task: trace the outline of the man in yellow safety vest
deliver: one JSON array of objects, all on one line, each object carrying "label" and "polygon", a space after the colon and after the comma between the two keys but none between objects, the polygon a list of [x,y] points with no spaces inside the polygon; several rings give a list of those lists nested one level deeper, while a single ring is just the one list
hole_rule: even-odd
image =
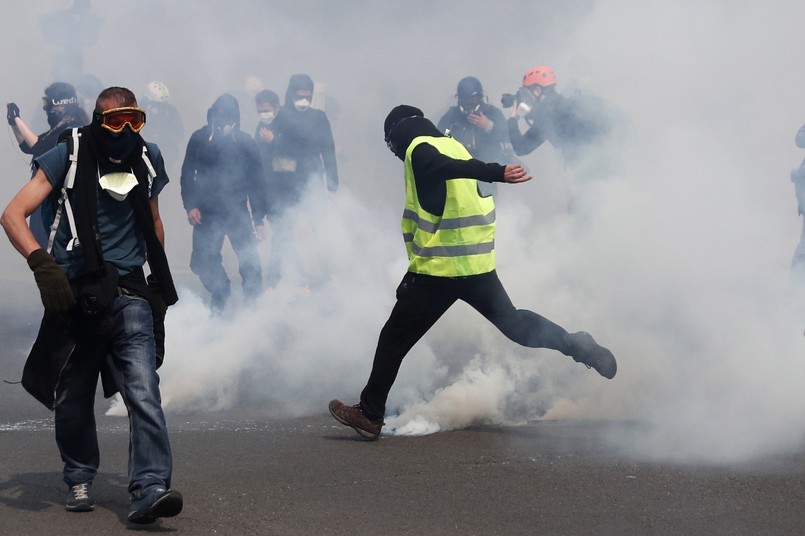
[{"label": "man in yellow safety vest", "polygon": [[348,406],[338,400],[330,401],[329,409],[334,418],[370,440],[378,439],[382,428],[386,401],[404,356],[458,298],[465,301],[491,322],[508,338],[526,347],[555,349],[611,379],[616,375],[617,365],[612,352],[601,346],[586,332],[569,333],[562,327],[531,311],[516,309],[496,275],[494,250],[495,206],[493,198],[479,193],[477,181],[519,183],[532,179],[521,166],[482,162],[473,158],[461,143],[443,134],[415,107],[400,104],[390,112],[384,123],[385,140],[390,150],[404,162],[406,201],[402,222],[402,229],[410,264],[396,293],[397,302],[380,334],[370,377],[357,405]]}]

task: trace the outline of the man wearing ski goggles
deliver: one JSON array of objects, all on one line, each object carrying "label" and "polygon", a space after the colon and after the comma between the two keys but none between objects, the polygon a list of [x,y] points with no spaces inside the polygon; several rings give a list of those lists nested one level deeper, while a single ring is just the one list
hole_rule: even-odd
[{"label": "man wearing ski goggles", "polygon": [[120,108],[115,108],[101,112],[95,112],[96,117],[101,126],[105,129],[113,133],[120,134],[127,124],[134,133],[139,133],[145,125],[146,121],[146,115],[143,109],[136,107],[122,107]]}]

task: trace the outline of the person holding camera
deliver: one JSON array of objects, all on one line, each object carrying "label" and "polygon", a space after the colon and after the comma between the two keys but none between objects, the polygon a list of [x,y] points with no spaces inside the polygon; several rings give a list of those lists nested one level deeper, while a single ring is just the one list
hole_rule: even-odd
[{"label": "person holding camera", "polygon": [[224,268],[221,251],[227,236],[238,258],[245,302],[253,301],[262,291],[262,270],[256,242],[265,235],[264,219],[267,213],[266,191],[263,164],[256,144],[249,134],[241,131],[239,105],[235,97],[229,94],[222,94],[212,105],[207,114],[207,124],[193,133],[188,143],[181,173],[181,195],[189,222],[193,227],[190,267],[211,295],[211,308],[214,315],[223,312],[231,292],[231,282]]},{"label": "person holding camera", "polygon": [[502,162],[507,160],[506,151],[511,152],[507,131],[506,120],[501,110],[487,102],[481,82],[475,77],[469,75],[458,82],[456,93],[457,105],[450,108],[437,123],[437,128],[443,133],[452,137],[464,145],[473,157],[486,162]]},{"label": "person holding camera", "polygon": [[[611,135],[614,124],[614,114],[597,99],[583,98],[567,98],[557,91],[557,79],[552,69],[546,66],[535,66],[525,72],[521,86],[516,94],[504,94],[501,100],[504,107],[509,109],[508,130],[510,141],[516,155],[520,156],[530,154],[547,141],[559,151],[566,167],[565,185],[569,197],[568,206],[571,211],[578,211],[580,206],[579,199],[581,191],[578,187],[579,179],[584,180],[603,178],[619,168],[618,158],[614,156]],[[523,133],[520,129],[521,118],[529,127]]]},{"label": "person holding camera", "polygon": [[[45,310],[40,330],[23,370],[22,386],[54,413],[56,442],[64,464],[63,478],[68,487],[66,510],[76,513],[94,510],[92,486],[100,460],[94,412],[94,401],[99,374],[107,397],[119,391],[129,416],[129,491],[132,503],[128,519],[134,523],[151,523],[158,518],[176,516],[183,508],[182,494],[171,489],[172,457],[160,395],[157,368],[161,363],[164,339],[156,336],[167,307],[178,300],[163,246],[164,232],[157,199],[168,180],[159,148],[140,137],[146,118],[131,90],[113,86],[99,93],[91,125],[66,131],[63,142],[34,160],[36,174],[8,204],[0,220],[13,246],[25,257],[37,283]],[[43,203],[49,204],[50,223],[55,222],[55,233],[49,251],[40,247],[24,220]],[[147,280],[142,269],[147,259],[151,273]]]}]

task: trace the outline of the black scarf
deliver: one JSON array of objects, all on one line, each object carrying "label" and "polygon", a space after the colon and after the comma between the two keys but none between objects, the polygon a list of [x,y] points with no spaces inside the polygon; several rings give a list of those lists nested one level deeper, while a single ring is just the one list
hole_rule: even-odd
[{"label": "black scarf", "polygon": [[[84,261],[84,275],[101,274],[104,267],[98,221],[98,184],[97,179],[98,161],[107,158],[102,152],[91,126],[79,128],[80,138],[76,178],[71,199],[77,235],[83,251]],[[164,249],[157,236],[148,196],[148,170],[143,158],[144,141],[138,134],[135,148],[123,162],[125,166],[131,168],[138,182],[127,197],[131,204],[137,227],[142,233],[146,243],[148,264],[158,284],[160,292],[167,306],[177,302],[178,298]],[[70,131],[65,131],[66,136],[70,136]]]}]

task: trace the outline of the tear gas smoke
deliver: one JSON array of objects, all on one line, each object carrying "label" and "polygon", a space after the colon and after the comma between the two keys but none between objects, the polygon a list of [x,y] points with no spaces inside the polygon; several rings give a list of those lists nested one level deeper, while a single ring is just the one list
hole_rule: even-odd
[{"label": "tear gas smoke", "polygon": [[[619,376],[609,382],[555,351],[521,349],[468,307],[457,303],[406,358],[389,401],[388,431],[401,434],[429,433],[483,423],[513,423],[542,418],[635,420],[635,433],[611,438],[633,457],[728,462],[801,447],[805,435],[803,291],[788,281],[788,264],[800,230],[788,171],[801,160],[792,138],[803,121],[802,94],[805,78],[795,59],[805,7],[801,2],[778,2],[773,6],[742,2],[647,4],[621,1],[542,3],[510,2],[510,8],[409,2],[403,5],[310,2],[302,6],[272,6],[257,2],[230,3],[226,8],[154,1],[99,3],[92,9],[105,20],[98,44],[85,50],[84,68],[104,81],[141,91],[150,79],[165,82],[189,132],[203,124],[206,108],[224,91],[245,95],[244,81],[256,78],[282,95],[291,73],[306,72],[327,87],[343,185],[334,199],[307,198],[296,230],[304,254],[296,272],[321,283],[308,289],[289,280],[224,320],[210,319],[199,284],[188,270],[190,234],[179,199],[177,159],[167,164],[173,181],[161,198],[171,261],[182,288],[180,301],[168,314],[168,353],[161,377],[167,409],[217,409],[251,402],[278,416],[322,413],[330,397],[355,402],[369,372],[377,335],[393,304],[394,290],[406,267],[398,220],[403,202],[402,165],[382,146],[381,124],[389,108],[403,101],[421,107],[434,123],[452,102],[456,81],[470,74],[481,79],[492,103],[518,87],[523,70],[538,63],[554,66],[561,92],[572,85],[570,66],[580,57],[589,68],[575,83],[593,90],[628,117],[630,137],[618,148],[620,167],[605,180],[581,182],[573,190],[585,216],[567,214],[569,174],[548,144],[523,159],[537,178],[525,185],[500,185],[498,204],[498,272],[516,306],[537,311],[572,331],[588,330],[619,359]],[[4,85],[5,100],[18,100],[25,114],[33,114],[39,91],[50,82],[49,50],[35,36],[18,34],[44,12],[65,7],[54,0],[23,9],[26,24],[14,24],[4,34],[3,72],[16,74]],[[1,187],[8,200],[28,173],[10,142],[0,149],[9,176]],[[6,278],[24,279],[24,265],[6,243],[1,269]],[[23,38],[30,45],[24,58],[11,51]],[[139,27],[137,40],[110,29]],[[242,115],[256,121],[255,107],[242,104]],[[228,273],[237,273],[227,249]]]}]

